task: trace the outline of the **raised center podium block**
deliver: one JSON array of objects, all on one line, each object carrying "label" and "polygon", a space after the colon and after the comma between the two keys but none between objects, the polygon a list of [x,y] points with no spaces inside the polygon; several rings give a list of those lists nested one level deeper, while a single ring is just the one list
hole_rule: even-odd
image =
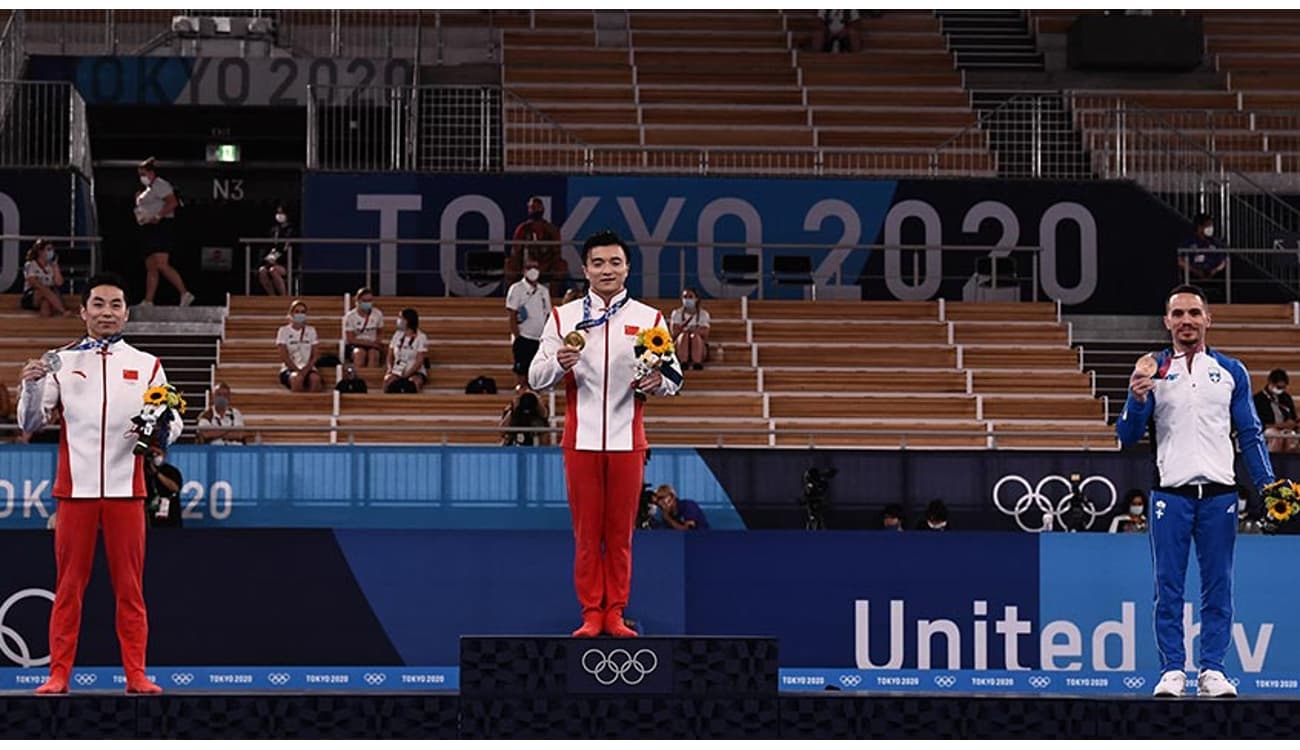
[{"label": "raised center podium block", "polygon": [[652,637],[629,639],[529,636],[462,636],[460,644],[461,737],[466,738],[777,738],[778,652],[776,639],[753,637]]}]

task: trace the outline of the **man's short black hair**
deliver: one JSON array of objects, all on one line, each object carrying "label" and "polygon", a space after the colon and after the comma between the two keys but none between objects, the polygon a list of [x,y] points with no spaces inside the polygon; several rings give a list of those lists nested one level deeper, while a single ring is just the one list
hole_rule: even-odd
[{"label": "man's short black hair", "polygon": [[126,283],[122,276],[113,272],[100,272],[89,279],[82,293],[82,307],[86,306],[90,297],[91,290],[99,286],[111,286],[119,288],[123,293],[124,299],[127,295],[127,288]]},{"label": "man's short black hair", "polygon": [[1212,221],[1212,218],[1210,214],[1205,212],[1198,212],[1194,217],[1193,221],[1195,226],[1200,226]]},{"label": "man's short black hair", "polygon": [[896,518],[901,520],[903,517],[903,509],[900,503],[890,503],[884,507],[882,515],[887,518],[891,517]]},{"label": "man's short black hair", "polygon": [[1287,373],[1284,369],[1278,368],[1270,371],[1268,375],[1268,382],[1273,383],[1281,382],[1289,384],[1289,378]]},{"label": "man's short black hair", "polygon": [[630,261],[630,254],[626,244],[613,230],[605,229],[589,236],[584,243],[581,254],[582,263],[586,266],[591,248],[601,246],[618,245],[622,250],[624,255],[625,261]]},{"label": "man's short black hair", "polygon": [[1180,294],[1190,294],[1198,296],[1204,306],[1208,304],[1206,295],[1203,289],[1198,286],[1189,284],[1181,284],[1170,290],[1166,297],[1166,309],[1168,309],[1168,301],[1174,296]]}]

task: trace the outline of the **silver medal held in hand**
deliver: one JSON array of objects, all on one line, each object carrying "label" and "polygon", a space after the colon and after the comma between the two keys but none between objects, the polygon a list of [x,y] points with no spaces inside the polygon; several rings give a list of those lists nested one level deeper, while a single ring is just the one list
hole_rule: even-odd
[{"label": "silver medal held in hand", "polygon": [[41,356],[41,361],[45,366],[48,373],[57,373],[61,368],[62,362],[59,353],[55,351],[48,351]]}]

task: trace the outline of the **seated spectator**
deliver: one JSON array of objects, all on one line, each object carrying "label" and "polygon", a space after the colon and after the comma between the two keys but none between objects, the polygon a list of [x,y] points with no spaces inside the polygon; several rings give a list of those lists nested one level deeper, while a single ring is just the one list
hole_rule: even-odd
[{"label": "seated spectator", "polygon": [[200,413],[197,421],[198,433],[196,442],[212,445],[223,445],[242,444],[246,443],[245,425],[242,413],[231,404],[231,391],[228,385],[223,382],[217,384],[212,391],[212,398],[207,409]]},{"label": "seated spectator", "polygon": [[56,315],[68,316],[76,314],[66,309],[63,303],[61,293],[64,284],[64,280],[53,244],[43,239],[38,239],[26,254],[26,262],[23,268],[24,280],[24,289],[20,303],[23,309],[38,311],[42,317],[52,317]]},{"label": "seated spectator", "polygon": [[381,310],[374,306],[372,290],[364,287],[357,290],[355,297],[356,305],[345,317],[343,323],[343,331],[345,342],[345,361],[353,362],[359,367],[365,368],[380,367],[383,361],[382,331],[384,322],[384,316]]},{"label": "seated spectator", "polygon": [[[1215,226],[1212,217],[1206,213],[1198,213],[1194,218],[1194,234],[1182,247],[1199,251],[1192,253],[1179,253],[1178,263],[1189,282],[1200,286],[1208,292],[1211,287],[1217,292],[1222,288],[1223,278],[1227,264],[1227,254],[1215,251],[1226,246],[1223,240],[1215,237]],[[1222,295],[1216,294],[1217,298],[1222,299]]]},{"label": "seated spectator", "polygon": [[368,393],[368,384],[358,375],[355,364],[350,362],[344,364],[342,368],[342,378],[337,382],[334,390],[340,393]]},{"label": "seated spectator", "polygon": [[1145,492],[1139,489],[1130,489],[1125,495],[1124,505],[1122,507],[1123,513],[1112,520],[1109,530],[1110,533],[1145,533],[1147,529],[1147,518],[1145,514],[1147,499]]},{"label": "seated spectator", "polygon": [[384,378],[384,393],[419,393],[427,381],[427,336],[419,330],[419,314],[414,308],[404,308],[396,324],[396,330],[390,342],[386,363],[387,371]]},{"label": "seated spectator", "polygon": [[905,527],[904,514],[902,506],[897,503],[891,503],[886,506],[882,513],[881,528],[885,530],[891,530],[901,532]]},{"label": "seated spectator", "polygon": [[[515,396],[503,412],[499,426],[506,428],[546,428],[550,426],[547,410],[536,393],[524,386],[517,386]],[[503,432],[503,446],[531,446],[552,444],[552,435],[548,432],[516,431]]]},{"label": "seated spectator", "polygon": [[696,370],[701,370],[708,355],[708,341],[711,315],[704,309],[696,291],[692,288],[685,288],[682,293],[682,307],[673,310],[670,317],[670,333],[673,338],[677,357],[684,370],[691,366]]},{"label": "seated spectator", "polygon": [[283,365],[279,378],[282,385],[291,391],[308,392],[320,392],[323,388],[321,377],[315,366],[318,357],[319,339],[315,328],[307,324],[307,305],[299,300],[294,300],[290,307],[288,317],[290,322],[278,329],[276,342]]},{"label": "seated spectator", "polygon": [[1273,369],[1268,376],[1268,381],[1264,388],[1254,395],[1254,405],[1262,426],[1269,450],[1273,452],[1292,452],[1300,448],[1300,439],[1296,439],[1297,415],[1293,399],[1287,391],[1289,380],[1287,372],[1282,369]]},{"label": "seated spectator", "polygon": [[860,10],[819,10],[817,15],[821,23],[814,31],[813,51],[828,52],[837,51],[855,53],[862,49],[861,28],[862,24]]},{"label": "seated spectator", "polygon": [[[277,241],[269,249],[258,271],[259,283],[269,296],[285,296],[287,292],[287,282],[286,257],[288,253],[289,239],[294,236],[294,227],[289,223],[286,207],[282,204],[277,204],[273,224],[267,235]],[[294,258],[295,268],[299,265],[300,258]]]},{"label": "seated spectator", "polygon": [[703,511],[695,501],[679,499],[675,488],[669,484],[663,484],[655,489],[655,504],[658,510],[654,525],[655,528],[664,528],[678,530],[707,530],[709,525]]},{"label": "seated spectator", "polygon": [[923,518],[918,523],[915,529],[925,531],[943,531],[948,530],[948,510],[943,500],[935,498],[928,504]]}]

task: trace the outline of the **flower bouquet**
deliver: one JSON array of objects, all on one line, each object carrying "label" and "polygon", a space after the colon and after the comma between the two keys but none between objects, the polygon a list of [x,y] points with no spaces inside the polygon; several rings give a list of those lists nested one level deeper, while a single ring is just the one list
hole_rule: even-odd
[{"label": "flower bouquet", "polygon": [[132,419],[133,426],[130,433],[136,435],[136,443],[132,452],[137,455],[148,455],[153,447],[158,447],[163,435],[168,434],[171,418],[179,419],[186,407],[186,402],[178,391],[169,384],[149,388],[143,395],[143,406],[140,413]]},{"label": "flower bouquet", "polygon": [[1260,521],[1260,528],[1266,533],[1274,533],[1300,514],[1300,486],[1286,479],[1279,479],[1263,488],[1262,495],[1265,512]]},{"label": "flower bouquet", "polygon": [[[634,367],[634,382],[638,382],[652,372],[671,362],[675,354],[675,349],[669,332],[660,326],[642,330],[637,333],[634,345],[634,354],[637,358]],[[634,393],[638,399],[645,400],[648,394],[637,388]]]}]

